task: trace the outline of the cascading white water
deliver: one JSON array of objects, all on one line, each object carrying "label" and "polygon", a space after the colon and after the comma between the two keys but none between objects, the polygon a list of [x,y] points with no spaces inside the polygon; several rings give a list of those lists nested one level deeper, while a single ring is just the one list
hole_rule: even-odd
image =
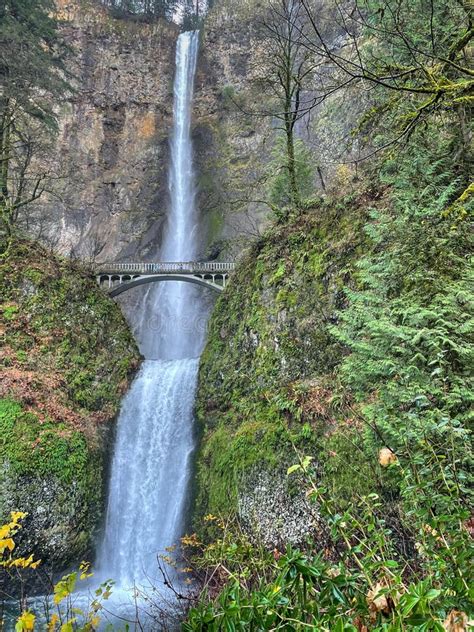
[{"label": "cascading white water", "polygon": [[[168,282],[149,286],[140,304],[141,317],[135,324],[135,333],[146,360],[124,401],[118,422],[116,442],[112,464],[105,532],[99,553],[98,568],[101,575],[113,578],[124,589],[152,575],[156,569],[156,555],[175,543],[182,533],[190,475],[190,461],[194,445],[193,426],[193,405],[199,357],[203,344],[206,307],[193,286],[185,283]],[[190,131],[193,88],[199,37],[198,32],[186,32],[179,36],[176,52],[176,70],[174,86],[174,124],[171,151],[172,162],[169,179],[171,206],[161,250],[161,261],[189,261],[197,257],[197,219],[192,162],[192,148]]]}]

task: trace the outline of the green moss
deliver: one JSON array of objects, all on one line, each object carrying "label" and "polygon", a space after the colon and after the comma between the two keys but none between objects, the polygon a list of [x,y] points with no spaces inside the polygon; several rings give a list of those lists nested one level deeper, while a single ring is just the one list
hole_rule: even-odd
[{"label": "green moss", "polygon": [[18,311],[18,306],[16,305],[9,305],[3,308],[3,318],[8,321],[10,321],[17,317]]},{"label": "green moss", "polygon": [[277,304],[287,308],[293,308],[297,306],[298,302],[298,297],[297,292],[291,289],[287,288],[281,288],[278,292],[275,298]]},{"label": "green moss", "polygon": [[[89,411],[96,411],[107,407],[116,408],[121,394],[121,390],[136,365],[137,350],[130,332],[117,306],[102,292],[98,289],[93,279],[77,266],[51,256],[39,248],[20,241],[16,246],[8,260],[2,267],[7,303],[3,310],[3,320],[12,321],[20,316],[26,320],[15,327],[6,327],[6,342],[17,351],[17,358],[24,360],[24,354],[31,358],[34,346],[38,346],[38,355],[35,359],[34,369],[45,372],[60,371],[65,375],[65,397],[73,408],[79,407]],[[34,284],[32,289],[24,290],[25,277]]]},{"label": "green moss", "polygon": [[52,475],[68,485],[74,480],[84,483],[88,480],[87,470],[91,462],[90,450],[82,433],[68,429],[65,423],[55,424],[50,421],[41,422],[36,415],[25,411],[21,404],[9,399],[0,399],[0,449],[3,459],[8,460],[9,465],[19,475],[39,475],[44,477]]},{"label": "green moss", "polygon": [[270,278],[269,277],[268,284],[271,286],[276,285],[285,277],[286,271],[286,266],[284,261],[281,261],[277,266]]},{"label": "green moss", "polygon": [[23,363],[27,362],[28,357],[26,352],[23,350],[21,350],[17,352],[16,355],[17,360],[21,363]]},{"label": "green moss", "polygon": [[[306,410],[297,394],[299,385],[330,374],[344,356],[344,349],[329,331],[336,312],[344,303],[344,288],[355,283],[353,272],[359,253],[371,246],[362,228],[365,219],[364,206],[353,200],[347,206],[323,204],[281,226],[274,226],[253,248],[234,275],[229,290],[218,299],[211,321],[207,345],[201,359],[197,405],[197,415],[202,427],[202,443],[198,464],[198,490],[195,513],[197,527],[202,514],[236,511],[237,491],[243,486],[247,475],[254,467],[277,468],[292,459],[294,444],[304,452],[328,455],[336,439],[325,436],[326,421],[319,422],[316,415]],[[328,482],[334,486],[345,483],[342,467],[327,470]],[[373,476],[363,465],[358,469],[370,486]],[[349,457],[350,448],[344,443],[345,454]]]},{"label": "green moss", "polygon": [[37,269],[27,269],[24,273],[25,278],[29,279],[31,281],[36,285],[38,285],[42,282],[43,276],[41,271]]},{"label": "green moss", "polygon": [[328,496],[337,502],[339,511],[344,510],[359,498],[365,496],[374,491],[374,481],[381,476],[377,463],[377,457],[370,448],[361,444],[360,435],[357,430],[342,426],[322,440],[320,451],[321,455],[321,464],[325,486],[328,491]]},{"label": "green moss", "polygon": [[[227,423],[219,424],[207,437],[199,459],[199,476],[201,484],[197,501],[199,515],[210,513],[230,513],[235,510],[239,483],[256,464],[274,468],[280,464],[282,450],[291,450],[291,436],[285,420],[273,411],[269,414],[269,409],[263,405],[259,410],[252,411],[257,415],[252,421],[246,421],[232,429]],[[231,424],[235,420],[227,418]]]},{"label": "green moss", "polygon": [[208,212],[207,219],[207,232],[206,230],[207,240],[208,244],[212,244],[222,233],[223,220],[223,216],[220,210],[216,209],[212,209]]}]

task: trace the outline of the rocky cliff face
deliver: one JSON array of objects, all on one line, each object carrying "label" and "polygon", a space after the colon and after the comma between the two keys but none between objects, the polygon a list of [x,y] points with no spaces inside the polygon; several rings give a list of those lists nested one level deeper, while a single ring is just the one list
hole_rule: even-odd
[{"label": "rocky cliff face", "polygon": [[210,254],[225,253],[236,255],[248,241],[257,237],[265,224],[269,209],[261,203],[264,177],[273,136],[269,118],[251,116],[250,104],[255,94],[254,80],[258,73],[258,60],[264,52],[265,44],[258,16],[262,9],[258,3],[246,0],[231,3],[226,0],[217,2],[206,18],[202,35],[201,52],[196,86],[195,109],[196,121],[195,134],[196,158],[201,208],[205,222],[207,244]]},{"label": "rocky cliff face", "polygon": [[[53,176],[51,193],[43,198],[29,219],[36,233],[46,237],[58,251],[88,260],[143,259],[156,257],[169,201],[167,181],[172,110],[175,45],[180,28],[163,21],[150,23],[114,18],[94,0],[58,0],[64,38],[70,49],[69,61],[70,79],[74,91],[58,108],[59,133],[48,159],[48,166]],[[273,121],[255,113],[264,106],[258,84],[267,51],[265,29],[262,25],[265,5],[254,0],[218,0],[206,18],[202,31],[196,82],[193,127],[198,196],[201,218],[202,257],[235,256],[252,240],[260,235],[269,218],[269,208],[262,200],[268,199],[268,167],[276,136]],[[342,113],[338,104],[330,100],[299,123],[298,134],[304,138],[311,152],[315,185],[320,186],[333,180],[337,168],[333,163],[343,149],[338,140],[347,135],[356,114],[355,106]],[[326,0],[321,0],[319,15],[321,26],[329,41],[337,45],[342,36],[334,26]],[[344,167],[344,178],[350,177],[350,168]]]},{"label": "rocky cliff face", "polygon": [[71,49],[69,68],[74,91],[58,112],[60,130],[50,161],[51,171],[58,175],[51,196],[42,200],[37,212],[39,223],[58,250],[88,259],[96,258],[102,260],[121,258],[145,257],[156,250],[168,201],[166,181],[168,158],[168,136],[171,127],[175,40],[178,34],[178,28],[165,22],[148,24],[112,18],[103,8],[94,3],[60,1],[63,36]]}]

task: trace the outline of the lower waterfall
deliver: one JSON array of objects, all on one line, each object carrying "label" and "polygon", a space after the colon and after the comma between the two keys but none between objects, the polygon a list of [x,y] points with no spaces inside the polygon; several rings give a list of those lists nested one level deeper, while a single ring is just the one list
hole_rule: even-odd
[{"label": "lower waterfall", "polygon": [[157,573],[156,556],[175,542],[183,526],[183,514],[190,472],[190,459],[194,445],[193,432],[193,407],[198,365],[197,358],[171,361],[145,361],[130,391],[124,400],[117,430],[117,439],[113,462],[106,531],[99,569],[105,567],[108,575],[123,587],[128,587],[145,577],[154,578]]}]

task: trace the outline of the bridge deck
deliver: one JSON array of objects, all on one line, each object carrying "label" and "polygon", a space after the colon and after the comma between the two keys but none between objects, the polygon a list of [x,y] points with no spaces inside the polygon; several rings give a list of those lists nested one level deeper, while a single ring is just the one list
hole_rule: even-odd
[{"label": "bridge deck", "polygon": [[219,274],[232,272],[235,268],[235,263],[231,262],[216,262],[168,262],[146,263],[116,263],[104,264],[98,268],[97,273],[106,275],[115,274],[138,274],[142,275],[147,274],[207,274]]},{"label": "bridge deck", "polygon": [[97,281],[100,287],[107,287],[111,296],[116,296],[134,287],[147,283],[172,280],[188,282],[204,286],[220,292],[225,288],[230,274],[235,268],[235,263],[227,262],[216,262],[168,262],[146,263],[108,263],[98,267],[96,271]]}]

